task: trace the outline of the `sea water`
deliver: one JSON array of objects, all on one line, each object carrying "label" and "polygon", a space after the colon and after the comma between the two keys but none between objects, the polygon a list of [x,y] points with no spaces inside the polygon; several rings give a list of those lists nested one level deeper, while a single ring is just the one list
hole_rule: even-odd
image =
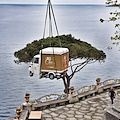
[{"label": "sea water", "polygon": [[[62,80],[39,79],[39,76],[35,75],[32,77],[30,77],[28,71],[29,63],[25,63],[15,64],[14,61],[16,59],[14,56],[14,52],[25,47],[27,43],[31,43],[33,40],[37,40],[42,38],[43,34],[44,23],[46,10],[46,6],[42,5],[0,5],[0,120],[4,120],[10,117],[15,116],[15,109],[21,104],[26,101],[24,99],[24,94],[27,92],[31,94],[31,100],[37,99],[45,95],[54,94],[63,94],[64,85]],[[109,12],[114,11],[118,8],[111,7],[107,7],[103,5],[56,5],[53,6],[58,27],[59,33],[60,35],[65,34],[72,34],[76,38],[89,43],[93,46],[100,50],[103,50],[107,55],[106,59],[104,63],[100,63],[98,62],[88,65],[79,72],[75,74],[75,75],[71,81],[71,85],[75,86],[76,90],[83,86],[95,85],[96,83],[95,79],[100,77],[102,81],[109,79],[120,79],[120,53],[117,47],[111,43],[114,42],[110,40],[110,36],[114,36],[114,32],[116,31],[114,27],[115,23],[106,21],[104,23],[100,23],[99,19],[102,18],[106,20],[110,17]],[[113,48],[109,50],[105,48],[109,46]],[[76,62],[80,60],[77,59]],[[46,35],[47,38],[47,32]]]}]

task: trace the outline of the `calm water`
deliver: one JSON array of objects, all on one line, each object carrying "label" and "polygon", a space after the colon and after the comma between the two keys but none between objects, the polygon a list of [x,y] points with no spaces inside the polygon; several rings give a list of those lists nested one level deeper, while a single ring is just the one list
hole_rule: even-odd
[{"label": "calm water", "polygon": [[[10,117],[15,115],[15,110],[20,104],[24,102],[24,94],[28,91],[31,95],[31,101],[44,95],[55,93],[62,94],[64,88],[62,80],[54,80],[52,81],[48,79],[38,79],[39,76],[29,77],[28,72],[28,68],[29,64],[22,63],[18,65],[14,63],[14,52],[24,47],[28,43],[32,42],[34,40],[42,38],[43,33],[43,29],[45,14],[46,6],[18,5],[0,5],[0,120],[4,120]],[[78,89],[83,86],[95,84],[95,79],[98,77],[102,78],[102,81],[113,78],[120,78],[120,54],[117,47],[112,45],[112,42],[110,39],[111,35],[113,35],[115,31],[114,26],[114,22],[110,22],[100,23],[99,20],[101,18],[108,19],[110,11],[114,10],[115,8],[110,7],[90,5],[78,6],[74,6],[54,6],[54,9],[60,34],[72,34],[75,38],[79,38],[84,41],[88,42],[97,48],[102,50],[106,53],[107,57],[105,63],[97,63],[91,64],[87,66],[80,72],[76,74],[70,84],[73,85]],[[109,50],[105,48],[108,46],[112,46],[114,49]]]}]

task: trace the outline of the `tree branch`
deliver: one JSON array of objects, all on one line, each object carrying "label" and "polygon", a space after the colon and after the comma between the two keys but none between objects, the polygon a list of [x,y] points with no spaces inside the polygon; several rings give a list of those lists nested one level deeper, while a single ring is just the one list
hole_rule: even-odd
[{"label": "tree branch", "polygon": [[90,62],[87,64],[91,64],[96,62],[98,60],[95,60]]},{"label": "tree branch", "polygon": [[71,61],[70,62],[71,71],[73,72],[73,67]]},{"label": "tree branch", "polygon": [[[88,63],[91,59],[88,58],[87,60],[82,63],[78,64],[78,66],[76,66],[76,67],[72,73],[69,77],[70,80],[74,75],[75,73],[79,71],[88,64]],[[82,67],[81,68],[81,66],[82,66]],[[79,69],[79,67],[80,67],[80,68]]]},{"label": "tree branch", "polygon": [[75,71],[75,73],[78,72],[85,67],[88,63],[87,61],[82,67]]},{"label": "tree branch", "polygon": [[85,60],[84,62],[80,63],[76,63],[72,65],[70,64],[69,68],[70,67],[72,66],[73,67],[77,65],[80,65],[86,62]]}]

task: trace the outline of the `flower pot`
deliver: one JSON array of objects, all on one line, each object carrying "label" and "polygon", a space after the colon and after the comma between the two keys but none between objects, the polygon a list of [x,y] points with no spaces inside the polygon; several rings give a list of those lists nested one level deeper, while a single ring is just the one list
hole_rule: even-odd
[{"label": "flower pot", "polygon": [[72,86],[70,88],[69,86],[70,92],[70,94],[73,94],[75,88],[76,87]]},{"label": "flower pot", "polygon": [[27,92],[24,96],[25,100],[28,105],[29,102],[30,94],[28,93]]},{"label": "flower pot", "polygon": [[15,112],[16,112],[16,116],[17,120],[20,120],[20,118],[22,110],[21,108],[17,108]]},{"label": "flower pot", "polygon": [[97,78],[96,81],[97,85],[100,85],[101,78]]}]

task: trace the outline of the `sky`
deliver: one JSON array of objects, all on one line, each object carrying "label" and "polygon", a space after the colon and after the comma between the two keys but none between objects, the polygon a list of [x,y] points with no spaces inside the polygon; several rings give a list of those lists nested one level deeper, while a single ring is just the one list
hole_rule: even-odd
[{"label": "sky", "polygon": [[[105,4],[106,0],[51,0],[52,4]],[[46,4],[48,0],[0,0],[0,4]]]}]

